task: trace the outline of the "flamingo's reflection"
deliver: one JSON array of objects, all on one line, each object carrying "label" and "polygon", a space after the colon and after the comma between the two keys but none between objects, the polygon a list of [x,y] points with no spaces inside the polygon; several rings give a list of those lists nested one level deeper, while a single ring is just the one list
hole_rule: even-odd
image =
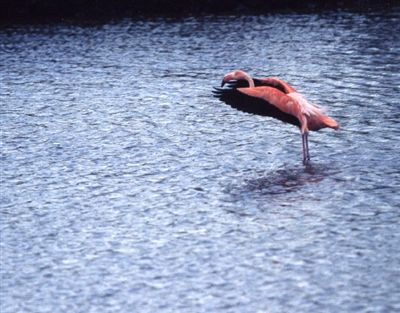
[{"label": "flamingo's reflection", "polygon": [[249,193],[267,196],[271,196],[296,192],[309,185],[319,183],[332,173],[330,169],[322,165],[316,165],[310,164],[304,167],[281,168],[270,172],[265,172],[258,174],[258,177],[245,179],[240,185],[232,186],[227,191],[233,196],[238,196]]}]

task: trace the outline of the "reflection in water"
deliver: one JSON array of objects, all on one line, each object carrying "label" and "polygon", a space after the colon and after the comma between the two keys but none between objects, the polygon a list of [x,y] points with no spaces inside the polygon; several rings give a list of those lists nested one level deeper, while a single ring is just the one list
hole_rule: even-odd
[{"label": "reflection in water", "polygon": [[256,179],[250,179],[246,181],[245,188],[250,191],[259,191],[263,194],[270,195],[288,193],[297,191],[305,185],[319,182],[323,180],[328,173],[327,169],[321,166],[310,164],[302,168],[294,167],[296,168],[281,169],[264,174],[264,176]]},{"label": "reflection in water", "polygon": [[[228,197],[224,201],[235,203],[245,201],[253,201],[260,210],[269,210],[274,207],[285,206],[290,203],[311,199],[318,202],[321,198],[320,194],[324,189],[323,181],[331,176],[337,174],[335,166],[331,165],[315,164],[311,163],[306,166],[300,166],[286,165],[277,170],[263,171],[258,171],[249,178],[239,178],[234,182],[225,187],[225,192]],[[252,214],[244,207],[236,207],[233,209],[230,208],[226,211],[231,211],[241,215],[245,215]]]}]

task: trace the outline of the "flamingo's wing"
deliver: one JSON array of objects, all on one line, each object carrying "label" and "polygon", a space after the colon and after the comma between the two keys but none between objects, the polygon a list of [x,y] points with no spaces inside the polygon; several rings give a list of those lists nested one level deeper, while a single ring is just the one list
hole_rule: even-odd
[{"label": "flamingo's wing", "polygon": [[[288,84],[276,78],[272,78],[269,77],[265,78],[253,78],[253,80],[255,87],[263,86],[267,86],[276,88],[284,93],[288,93],[288,89],[287,86]],[[239,88],[248,87],[249,85],[247,81],[245,80],[234,80],[227,82],[227,87],[230,88],[235,89]]]},{"label": "flamingo's wing", "polygon": [[273,87],[280,90],[281,91],[286,94],[294,92],[296,92],[295,88],[294,88],[286,82],[278,78],[274,77],[264,77],[266,78],[262,78],[258,79],[260,87],[261,86],[268,86]]},{"label": "flamingo's wing", "polygon": [[[241,88],[241,91],[228,85],[228,88],[216,88],[213,92],[215,97],[219,98],[222,101],[234,108],[241,111],[253,114],[272,117],[282,121],[296,126],[300,126],[299,120],[294,116],[290,114],[286,113],[282,111],[275,105],[259,97],[243,93],[243,89],[251,89],[253,88]],[[258,87],[252,89],[256,89],[261,87]]]}]

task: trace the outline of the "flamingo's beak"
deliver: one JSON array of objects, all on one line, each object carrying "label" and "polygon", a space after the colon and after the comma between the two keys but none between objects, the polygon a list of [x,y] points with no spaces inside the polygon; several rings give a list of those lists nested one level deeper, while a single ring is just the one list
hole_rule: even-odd
[{"label": "flamingo's beak", "polygon": [[225,85],[226,81],[225,83],[225,79],[223,79],[221,83],[221,88]]}]

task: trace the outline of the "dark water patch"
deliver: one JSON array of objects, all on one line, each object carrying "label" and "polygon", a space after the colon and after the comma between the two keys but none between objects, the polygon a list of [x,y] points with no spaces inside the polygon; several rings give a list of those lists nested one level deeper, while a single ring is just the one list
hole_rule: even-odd
[{"label": "dark water patch", "polygon": [[240,186],[230,186],[226,188],[226,192],[233,195],[243,193],[253,193],[260,196],[265,196],[266,201],[273,199],[274,196],[288,193],[299,192],[305,186],[309,184],[314,184],[322,181],[325,177],[329,176],[329,170],[320,165],[314,165],[310,164],[304,167],[296,167],[288,168],[286,167],[276,170],[275,169],[270,172],[257,173],[260,177],[244,179]]},{"label": "dark water patch", "polygon": [[199,0],[174,1],[170,0],[159,1],[155,0],[141,1],[116,0],[111,3],[105,0],[89,1],[71,1],[67,3],[63,1],[35,0],[21,0],[17,1],[5,0],[2,6],[1,19],[9,23],[15,23],[38,22],[58,22],[68,20],[81,23],[97,23],[107,21],[113,18],[153,16],[197,16],[207,14],[243,14],[252,15],[256,14],[287,13],[314,13],[336,10],[348,10],[354,12],[368,12],[375,10],[389,12],[394,8],[398,8],[398,4],[394,1],[349,0],[345,2],[312,0],[301,2],[290,0],[272,0],[267,3],[262,1],[236,0],[223,0],[219,1]]},{"label": "dark water patch", "polygon": [[303,170],[303,168],[297,169],[284,169],[268,173],[262,178],[254,180],[251,180],[247,182],[249,190],[262,190],[263,193],[271,195],[296,191],[306,184],[312,183],[316,183],[322,180],[326,174],[322,170],[311,165],[307,165]]}]

